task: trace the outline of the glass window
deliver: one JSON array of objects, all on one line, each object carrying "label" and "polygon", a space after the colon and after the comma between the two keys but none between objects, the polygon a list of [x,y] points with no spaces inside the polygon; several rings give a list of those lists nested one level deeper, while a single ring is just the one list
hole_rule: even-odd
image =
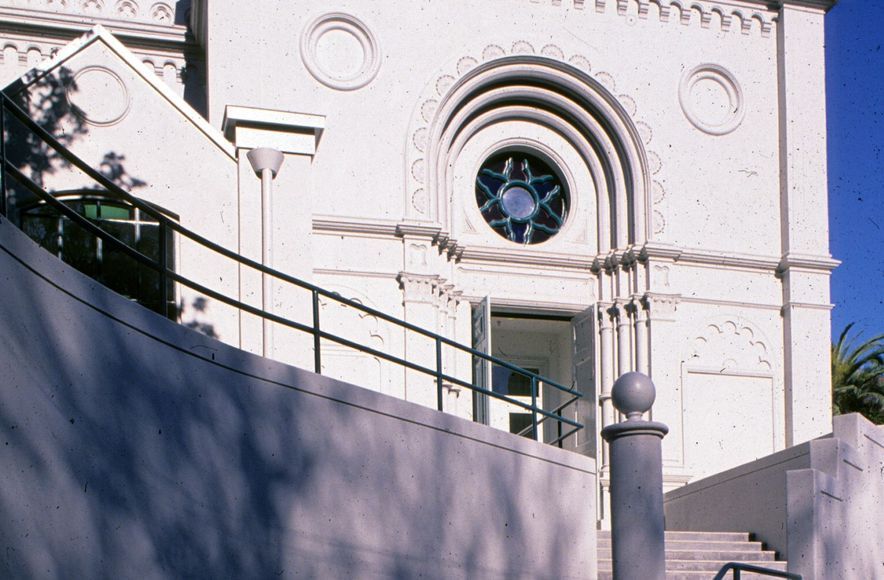
[{"label": "glass window", "polygon": [[477,205],[486,221],[493,230],[510,241],[521,244],[537,244],[547,240],[559,232],[567,216],[569,199],[566,186],[552,167],[537,156],[520,152],[510,151],[493,155],[483,164],[477,176],[475,192]]},{"label": "glass window", "polygon": [[[21,210],[21,229],[39,244],[69,264],[115,291],[157,312],[174,317],[175,308],[163,303],[163,290],[159,273],[93,235],[48,205],[40,203]],[[82,193],[74,196],[69,194],[62,199],[63,203],[121,241],[153,260],[160,261],[160,225],[157,219],[126,203],[91,194]],[[173,270],[173,256],[171,230],[166,230],[166,264]],[[167,280],[166,296],[173,302],[172,281]]]}]

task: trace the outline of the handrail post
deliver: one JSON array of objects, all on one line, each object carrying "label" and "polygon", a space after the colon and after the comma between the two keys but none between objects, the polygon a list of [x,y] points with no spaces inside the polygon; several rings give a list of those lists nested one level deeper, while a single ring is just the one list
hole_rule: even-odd
[{"label": "handrail post", "polygon": [[313,327],[314,349],[314,372],[317,374],[321,374],[321,355],[320,346],[321,342],[320,331],[320,323],[319,298],[318,291],[314,289],[312,292],[312,305]]},{"label": "handrail post", "polygon": [[165,317],[169,319],[169,300],[168,277],[167,273],[168,269],[168,252],[167,241],[168,230],[165,220],[161,219],[159,223],[159,242],[160,264],[161,268],[159,281],[161,286],[162,312]]},{"label": "handrail post", "polygon": [[435,339],[436,347],[436,378],[437,400],[437,408],[439,411],[443,411],[443,383],[442,360],[442,345],[441,338],[437,335]]},{"label": "handrail post", "polygon": [[559,448],[563,448],[563,443],[562,436],[563,430],[561,418],[562,418],[562,412],[561,407],[555,414],[560,418],[557,422],[557,445]]},{"label": "handrail post", "polygon": [[538,431],[537,408],[537,378],[532,373],[531,380],[531,389],[532,411],[532,434],[534,439],[538,441],[542,441],[542,439],[539,435]]},{"label": "handrail post", "polygon": [[0,94],[0,213],[8,218],[7,209],[7,175],[6,166],[7,162],[6,141],[6,101],[7,97],[3,94]]},{"label": "handrail post", "polygon": [[[402,366],[436,379],[437,407],[444,412],[446,387],[461,386],[480,393],[480,400],[489,401],[491,397],[525,409],[530,409],[523,397],[513,398],[494,392],[490,372],[494,364],[528,376],[532,374],[517,366],[395,317],[276,270],[272,266],[271,195],[271,186],[284,158],[281,152],[263,148],[251,150],[247,156],[262,182],[262,249],[260,261],[246,257],[182,226],[154,206],[137,198],[81,159],[37,122],[24,110],[0,91],[0,211],[7,212],[17,209],[14,204],[16,191],[20,187],[87,232],[130,257],[139,264],[158,272],[164,314],[177,319],[180,313],[177,290],[182,287],[195,291],[247,314],[262,319],[264,352],[269,353],[271,323],[313,335],[315,373],[322,374],[321,344],[323,339]],[[144,253],[100,227],[97,223],[78,213],[48,192],[8,159],[9,119],[38,139],[50,150],[105,190],[109,195],[158,220],[159,258],[150,252]],[[320,295],[435,341],[436,357],[435,370],[427,361],[415,362],[321,330],[320,311]],[[187,278],[176,270],[175,247],[179,239],[193,242],[217,255],[260,273],[262,278],[262,304],[258,307]],[[271,280],[279,280],[312,293],[313,324],[289,319],[272,312]],[[559,440],[551,442],[561,444],[561,440],[584,427],[580,423],[563,416],[560,410],[547,410],[537,406],[541,385],[580,397],[574,390],[535,375],[532,380],[532,426],[536,439],[546,418],[559,420]],[[442,351],[445,346],[455,350],[450,354],[467,353],[479,358],[488,375],[471,383],[459,377],[450,363],[447,375]],[[563,434],[562,422],[575,428],[571,433]],[[15,187],[9,185],[8,178],[13,180]]]},{"label": "handrail post", "polygon": [[648,376],[630,371],[622,375],[612,387],[612,405],[627,417],[626,421],[609,425],[600,434],[609,445],[610,461],[613,575],[615,580],[665,580],[665,545],[662,476],[662,439],[668,432],[668,427],[661,423],[642,420],[642,415],[652,407],[655,397],[655,387]]}]

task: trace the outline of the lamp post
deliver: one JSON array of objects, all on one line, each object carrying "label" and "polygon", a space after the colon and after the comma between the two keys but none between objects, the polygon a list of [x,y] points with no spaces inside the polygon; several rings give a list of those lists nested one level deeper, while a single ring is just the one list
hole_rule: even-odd
[{"label": "lamp post", "polygon": [[[253,169],[261,178],[262,248],[261,258],[263,266],[272,267],[272,218],[271,214],[272,200],[272,183],[279,171],[283,161],[283,155],[280,151],[269,148],[257,148],[247,152],[247,157]],[[269,313],[271,309],[272,297],[271,278],[266,274],[262,272],[262,309]],[[263,356],[268,357],[271,353],[271,329],[269,321],[265,318],[262,322],[262,348]]]}]

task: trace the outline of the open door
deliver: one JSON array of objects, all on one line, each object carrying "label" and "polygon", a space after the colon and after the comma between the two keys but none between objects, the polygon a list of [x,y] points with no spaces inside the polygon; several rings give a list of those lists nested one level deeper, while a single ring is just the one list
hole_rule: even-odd
[{"label": "open door", "polygon": [[[598,408],[595,366],[596,307],[591,307],[574,317],[571,322],[573,337],[573,369],[572,376],[576,390],[582,393],[583,398],[576,403],[576,413],[575,420],[583,424],[584,428],[577,432],[570,446],[577,452],[597,459],[597,412]],[[575,412],[572,408],[569,414]]]},{"label": "open door", "polygon": [[[486,297],[480,302],[472,307],[472,343],[474,349],[487,354],[491,354],[491,310],[490,297]],[[473,355],[473,384],[480,387],[490,390],[492,366],[490,361]],[[473,396],[473,412],[475,421],[484,424],[489,424],[490,412],[489,397],[474,391]]]}]

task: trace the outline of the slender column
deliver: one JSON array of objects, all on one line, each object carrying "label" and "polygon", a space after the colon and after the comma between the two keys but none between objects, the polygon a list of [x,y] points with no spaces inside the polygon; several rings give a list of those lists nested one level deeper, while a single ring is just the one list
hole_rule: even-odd
[{"label": "slender column", "polygon": [[[601,393],[599,397],[599,402],[601,409],[602,428],[614,423],[614,411],[611,400],[611,391],[613,384],[614,369],[613,344],[613,327],[611,321],[610,304],[600,303],[598,307],[598,311],[600,342],[600,373]],[[608,465],[606,445],[602,445],[602,459],[601,464],[603,468]]]},{"label": "slender column", "polygon": [[618,301],[615,306],[618,319],[617,326],[617,347],[618,375],[622,375],[633,370],[632,367],[631,344],[630,319],[629,313],[626,302]]},{"label": "slender column", "polygon": [[649,362],[648,325],[648,313],[643,301],[636,298],[633,302],[633,306],[635,314],[634,320],[635,338],[635,351],[636,371],[650,376]]},{"label": "slender column", "polygon": [[[273,171],[269,168],[261,169],[262,195],[262,262],[265,266],[272,267],[272,217],[271,213],[272,203],[272,189]],[[272,277],[262,273],[262,307],[264,311],[269,313],[272,308]],[[271,356],[272,350],[272,324],[265,318],[262,322],[262,335],[263,353],[265,357]]]},{"label": "slender column", "polygon": [[[599,302],[598,311],[600,342],[600,387],[599,404],[601,408],[601,429],[614,424],[614,410],[611,395],[614,377],[614,349],[612,315],[613,304]],[[600,442],[599,459],[600,457],[598,489],[599,512],[598,516],[601,529],[610,529],[609,500],[609,484],[608,473],[610,461],[608,443],[603,440]]]},{"label": "slender column", "polygon": [[[238,165],[239,207],[237,224],[239,237],[237,248],[239,253],[305,281],[310,281],[314,274],[314,257],[311,251],[313,197],[311,190],[312,162],[325,129],[325,117],[304,113],[229,105],[224,107],[221,128],[226,138],[235,145]],[[256,353],[271,353],[276,360],[304,368],[314,368],[313,336],[282,325],[265,325],[262,318],[236,310],[241,347]],[[290,320],[312,325],[312,305],[309,294],[300,287],[276,280],[271,284],[253,268],[240,265],[238,280],[240,299],[244,302]],[[269,186],[271,181],[276,192],[295,192],[299,198],[297,204],[287,199],[274,204]],[[251,178],[250,170],[261,178],[261,191]],[[284,158],[287,170],[285,174],[277,174]],[[269,181],[263,173],[267,167],[272,169]],[[267,328],[272,328],[273,345]]]}]

